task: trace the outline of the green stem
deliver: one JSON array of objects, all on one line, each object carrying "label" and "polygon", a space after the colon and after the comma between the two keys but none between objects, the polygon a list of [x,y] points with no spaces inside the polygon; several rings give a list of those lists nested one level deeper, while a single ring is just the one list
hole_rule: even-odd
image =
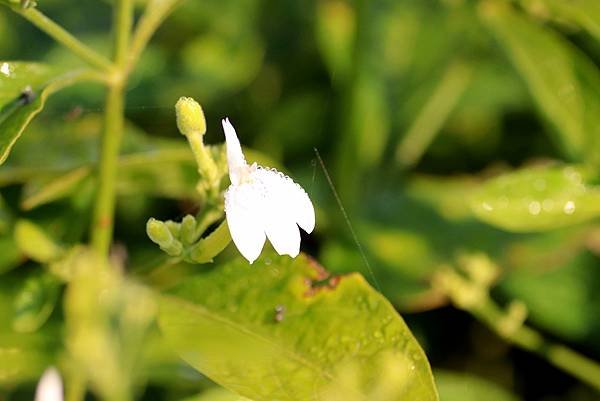
[{"label": "green stem", "polygon": [[124,70],[126,60],[133,17],[133,8],[131,0],[118,0],[114,9],[114,61],[118,70],[109,84],[105,107],[105,124],[104,133],[102,138],[98,188],[94,213],[91,238],[92,244],[98,253],[102,255],[108,254],[112,238],[114,223],[114,214],[116,199],[116,187],[119,152],[123,134],[124,124],[124,89],[127,79],[127,75]]},{"label": "green stem", "polygon": [[171,0],[161,2],[149,1],[147,5],[144,13],[140,18],[132,38],[127,64],[127,72],[133,69],[147,44],[154,33],[161,23],[183,0]]},{"label": "green stem", "polygon": [[579,379],[599,391],[600,391],[600,365],[596,362],[564,346],[545,340],[541,334],[529,327],[522,325],[515,330],[507,333],[502,327],[502,323],[506,316],[505,312],[488,297],[467,309],[477,318],[483,322],[495,332],[510,342],[524,349],[537,354],[546,359],[555,366]]},{"label": "green stem", "polygon": [[14,7],[13,10],[21,15],[30,22],[85,61],[89,64],[104,71],[111,71],[113,67],[112,63],[107,59],[80,41],[67,31],[35,8],[22,8]]}]

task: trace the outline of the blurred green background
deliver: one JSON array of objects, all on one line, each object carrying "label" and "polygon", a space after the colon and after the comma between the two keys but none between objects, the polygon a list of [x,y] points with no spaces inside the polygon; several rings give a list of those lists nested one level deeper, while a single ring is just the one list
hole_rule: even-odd
[{"label": "blurred green background", "polygon": [[[507,1],[429,0],[187,0],[167,20],[150,43],[127,89],[127,135],[123,152],[155,152],[158,144],[186,147],[176,128],[173,107],[179,96],[192,96],[203,105],[208,124],[207,143],[223,142],[220,119],[230,117],[243,144],[265,155],[304,186],[317,208],[317,232],[303,238],[303,249],[333,272],[359,271],[399,309],[430,359],[443,400],[599,400],[597,393],[538,357],[507,344],[470,315],[451,306],[449,300],[431,284],[431,277],[443,266],[459,266],[466,257],[484,254],[501,269],[491,295],[502,306],[515,299],[523,301],[529,312],[527,323],[548,337],[600,361],[600,229],[593,219],[598,213],[597,190],[600,120],[600,7],[596,1],[531,0]],[[8,361],[11,341],[28,341],[34,356],[22,356],[28,368],[17,375],[0,374],[0,400],[31,400],[36,379],[61,342],[60,286],[37,279],[34,260],[13,231],[16,218],[34,219],[62,243],[75,243],[86,237],[93,185],[87,177],[57,189],[55,184],[86,161],[96,160],[104,92],[100,87],[88,84],[70,88],[52,97],[42,115],[29,127],[0,171],[2,203],[0,219],[0,366]],[[121,167],[115,243],[127,257],[131,274],[159,282],[170,280],[168,274],[152,275],[157,251],[144,232],[147,218],[176,219],[196,210],[195,169],[189,156],[148,168]],[[80,62],[7,8],[0,8],[0,60],[41,61],[69,69]],[[40,0],[38,7],[85,42],[109,54],[110,1]],[[148,388],[138,395],[145,400],[175,400],[191,396],[211,386],[207,380],[175,360],[158,340],[144,376]],[[555,185],[545,170],[562,162],[584,169],[581,194],[561,181],[556,184],[560,199],[581,199],[573,216],[564,208],[557,218],[550,203],[536,202],[535,185]],[[45,293],[32,321],[23,321],[16,335],[9,317],[19,293],[32,290]],[[494,189],[483,184],[488,178],[520,168],[532,176]],[[495,202],[511,202],[506,211],[490,217],[479,209]]]}]

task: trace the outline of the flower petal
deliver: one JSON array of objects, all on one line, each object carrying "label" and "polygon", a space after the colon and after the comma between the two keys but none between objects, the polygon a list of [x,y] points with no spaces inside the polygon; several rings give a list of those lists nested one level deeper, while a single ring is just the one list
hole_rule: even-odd
[{"label": "flower petal", "polygon": [[234,243],[240,252],[251,264],[257,259],[261,252],[266,238],[265,236],[264,223],[262,219],[263,201],[263,197],[259,190],[250,183],[237,186],[232,184],[225,193],[225,208],[227,223]]},{"label": "flower petal", "polygon": [[261,181],[272,199],[281,204],[287,211],[292,220],[300,226],[306,233],[311,233],[315,226],[315,212],[311,201],[308,195],[300,185],[296,183],[289,177],[280,172],[275,169],[258,168],[252,175],[257,180]]},{"label": "flower petal", "polygon": [[248,168],[240,143],[235,130],[228,118],[222,119],[222,124],[226,139],[227,155],[228,166],[230,179],[232,184],[237,185],[241,183],[244,171]]},{"label": "flower petal", "polygon": [[300,253],[300,244],[301,240],[298,226],[287,214],[285,210],[273,208],[269,211],[269,215],[265,225],[265,231],[268,238],[279,255],[288,255],[294,258]]},{"label": "flower petal", "polygon": [[35,397],[35,401],[63,401],[63,390],[62,381],[60,376],[58,372],[55,368],[51,367],[46,370],[42,376],[37,386]]}]

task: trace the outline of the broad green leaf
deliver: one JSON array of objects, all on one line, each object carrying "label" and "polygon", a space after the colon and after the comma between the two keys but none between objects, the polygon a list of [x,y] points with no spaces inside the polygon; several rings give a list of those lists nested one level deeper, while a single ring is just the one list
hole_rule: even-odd
[{"label": "broad green leaf", "polygon": [[512,231],[522,232],[543,231],[571,225],[592,219],[600,215],[600,189],[585,184],[583,170],[572,166],[552,166],[543,168],[529,168],[505,174],[482,184],[481,188],[473,193],[471,199],[471,206],[473,211],[478,218],[490,224]]},{"label": "broad green leaf", "polygon": [[63,250],[41,227],[30,221],[26,220],[19,220],[15,226],[15,237],[18,248],[26,255],[32,259],[41,263],[50,262],[58,258],[63,254]]},{"label": "broad green leaf", "polygon": [[62,73],[54,71],[49,67],[43,65],[20,62],[5,62],[0,64],[0,79],[0,165],[6,160],[13,146],[24,130],[34,117],[43,109],[46,99],[52,94],[65,87],[80,81],[98,79],[94,72],[83,70]]},{"label": "broad green leaf", "polygon": [[434,373],[441,401],[518,401],[517,397],[497,384],[476,376],[448,371],[436,371]]},{"label": "broad green leaf", "polygon": [[15,331],[20,332],[32,332],[38,330],[47,320],[53,311],[58,300],[60,285],[60,281],[52,275],[44,272],[44,273],[33,275],[25,280],[23,286],[18,293],[14,302],[15,313],[12,326]]},{"label": "broad green leaf", "polygon": [[373,384],[382,373],[377,367],[382,354],[392,358],[395,370],[404,373],[396,379],[403,382],[403,400],[438,400],[427,359],[402,319],[385,298],[373,290],[358,273],[333,278],[314,261],[303,255],[295,259],[269,255],[262,258],[251,266],[239,258],[209,272],[188,279],[160,300],[159,325],[165,336],[182,358],[208,377],[227,388],[255,401],[279,400],[284,401],[325,399],[320,396],[329,393],[347,364],[358,363],[362,386],[355,395],[366,401]]},{"label": "broad green leaf", "polygon": [[511,6],[499,1],[487,1],[482,4],[481,15],[483,20],[496,36],[507,52],[528,86],[534,99],[545,117],[556,127],[557,141],[562,147],[566,155],[574,159],[582,159],[591,146],[596,152],[596,137],[599,132],[598,105],[597,94],[600,89],[600,75],[589,60],[564,39],[552,31],[529,20],[512,10]]}]

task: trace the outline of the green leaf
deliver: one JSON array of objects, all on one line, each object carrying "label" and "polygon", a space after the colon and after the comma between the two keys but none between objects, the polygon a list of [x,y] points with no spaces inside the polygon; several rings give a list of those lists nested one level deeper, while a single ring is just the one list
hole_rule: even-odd
[{"label": "green leaf", "polygon": [[316,32],[319,49],[333,79],[338,83],[343,83],[351,72],[356,20],[355,11],[348,2],[340,0],[321,0],[317,2],[316,15]]},{"label": "green leaf", "polygon": [[377,367],[382,354],[392,358],[394,369],[404,374],[396,379],[404,383],[402,400],[438,400],[427,359],[402,319],[384,297],[373,290],[358,273],[333,278],[314,261],[303,255],[295,259],[276,256],[265,256],[251,266],[240,258],[207,273],[191,278],[160,300],[159,325],[166,338],[184,360],[216,382],[239,394],[257,401],[278,400],[317,400],[322,394],[329,393],[347,364],[353,361],[360,361],[361,387],[358,394],[364,400],[382,372]]},{"label": "green leaf", "polygon": [[24,130],[34,117],[43,109],[46,99],[53,93],[65,87],[84,80],[97,79],[94,73],[84,70],[62,73],[54,71],[50,67],[34,63],[18,62],[5,62],[0,64],[0,114],[0,165],[6,160],[13,146]]},{"label": "green leaf", "polygon": [[435,376],[441,401],[518,401],[518,398],[500,386],[492,382],[475,376],[447,371],[436,371]]},{"label": "green leaf", "polygon": [[60,257],[63,253],[63,249],[57,244],[54,241],[43,229],[31,221],[25,220],[19,220],[15,226],[15,237],[18,248],[27,256],[36,261],[44,263],[53,261]]},{"label": "green leaf", "polygon": [[583,170],[572,166],[553,166],[541,168],[530,168],[506,174],[490,180],[482,185],[480,189],[474,192],[471,198],[471,206],[473,211],[478,218],[490,224],[512,231],[521,232],[550,230],[583,222],[594,218],[600,215],[600,188],[587,186],[584,182],[584,175]]},{"label": "green leaf", "polygon": [[505,276],[499,286],[500,291],[511,299],[518,299],[526,304],[530,321],[554,334],[570,341],[587,342],[596,350],[600,350],[596,339],[600,334],[600,329],[597,323],[597,313],[600,308],[600,297],[596,288],[600,278],[600,271],[598,267],[598,257],[584,251],[575,256],[572,256],[558,268],[541,264],[525,269],[515,269]]},{"label": "green leaf", "polygon": [[15,313],[12,326],[15,331],[20,332],[33,332],[40,328],[47,320],[53,311],[58,300],[60,285],[60,281],[52,275],[48,273],[44,273],[30,276],[24,283],[23,287],[18,293],[14,303]]},{"label": "green leaf", "polygon": [[[505,48],[517,69],[527,84],[533,97],[543,114],[556,128],[556,139],[566,155],[573,159],[579,160],[586,156],[597,161],[597,137],[600,132],[598,114],[599,108],[597,94],[600,89],[600,75],[589,59],[579,52],[569,43],[554,32],[525,18],[517,13],[508,5],[503,2],[489,1],[482,3],[481,14],[483,20]],[[594,156],[586,155],[590,149],[594,150]]]}]

